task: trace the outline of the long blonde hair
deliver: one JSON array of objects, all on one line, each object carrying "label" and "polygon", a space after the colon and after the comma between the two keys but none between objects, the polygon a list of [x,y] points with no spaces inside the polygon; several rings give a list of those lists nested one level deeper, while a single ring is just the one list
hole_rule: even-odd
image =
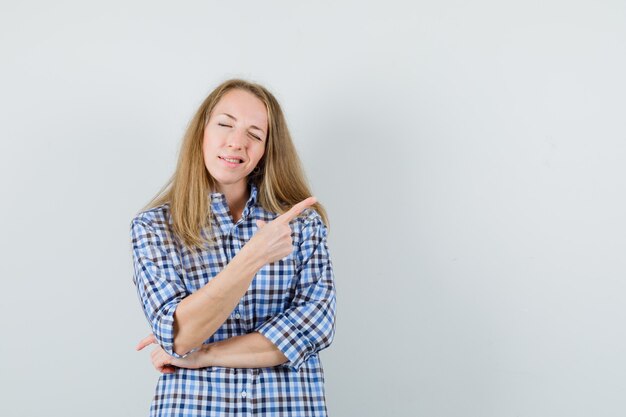
[{"label": "long blonde hair", "polygon": [[[232,89],[240,89],[250,92],[260,99],[266,106],[268,118],[268,134],[264,154],[258,164],[258,173],[249,174],[248,180],[256,185],[258,190],[257,198],[259,205],[268,211],[282,214],[295,204],[312,195],[298,155],[290,134],[281,108],[275,97],[264,87],[256,83],[237,78],[225,81],[216,87],[204,100],[189,123],[183,138],[175,171],[169,180],[141,211],[148,210],[168,202],[172,219],[173,231],[187,247],[201,249],[206,243],[214,243],[215,239],[210,221],[212,213],[209,195],[212,191],[217,190],[215,181],[206,168],[203,157],[203,144],[204,130],[214,108],[225,93]],[[312,206],[320,215],[325,225],[329,228],[329,222],[325,209],[318,201]],[[208,232],[208,241],[202,234],[203,229]]]}]

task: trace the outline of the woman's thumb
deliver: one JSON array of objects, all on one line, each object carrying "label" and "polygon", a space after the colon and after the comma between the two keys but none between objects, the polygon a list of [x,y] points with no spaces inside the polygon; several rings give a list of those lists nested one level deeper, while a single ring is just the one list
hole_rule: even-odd
[{"label": "woman's thumb", "polygon": [[262,220],[256,220],[257,227],[260,229],[261,228],[266,224],[266,222]]}]

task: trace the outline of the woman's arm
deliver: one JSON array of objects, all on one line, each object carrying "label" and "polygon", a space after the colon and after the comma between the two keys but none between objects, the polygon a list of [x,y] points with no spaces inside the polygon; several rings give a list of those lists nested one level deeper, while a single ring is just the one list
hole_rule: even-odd
[{"label": "woman's arm", "polygon": [[206,345],[203,349],[204,355],[202,362],[205,366],[215,366],[245,368],[251,368],[270,367],[279,365],[287,361],[287,357],[270,341],[258,332],[252,332],[247,334],[233,337],[220,341]]},{"label": "woman's arm", "polygon": [[[151,326],[156,341],[169,355],[179,358],[186,356],[192,349],[196,349],[222,325],[246,291],[256,273],[265,263],[263,241],[249,241],[225,267],[203,287],[190,295],[169,253],[170,248],[166,245],[158,229],[141,219],[133,219],[131,229],[135,275],[134,280],[146,316]],[[249,246],[250,243],[261,246]]]},{"label": "woman's arm", "polygon": [[170,373],[174,371],[173,366],[192,369],[213,366],[240,368],[256,368],[277,366],[287,361],[287,357],[268,339],[256,331],[248,334],[237,336],[217,342],[204,345],[198,350],[183,358],[175,358],[165,352],[156,342],[155,336],[151,334],[138,343],[136,350],[140,350],[152,343],[158,345],[151,354],[153,364],[158,371],[165,373]]},{"label": "woman's arm", "polygon": [[203,287],[182,300],[176,309],[174,315],[174,352],[181,355],[199,346],[207,339],[223,324],[245,294],[257,272],[266,264],[281,259],[290,254],[293,249],[291,235],[292,231],[289,222],[295,218],[303,211],[316,202],[315,197],[309,197],[295,205],[289,210],[268,223],[259,220],[256,225],[260,225],[253,237],[242,247],[240,251],[223,270]]},{"label": "woman's arm", "polygon": [[[153,355],[153,364],[161,372],[173,372],[173,368],[163,370],[168,364],[184,368],[197,368],[211,366],[218,366],[248,368],[283,365],[295,370],[299,369],[309,356],[329,346],[334,338],[335,324],[335,309],[336,303],[333,268],[327,246],[327,230],[318,214],[314,213],[306,224],[303,230],[303,238],[297,254],[299,261],[300,269],[296,293],[290,307],[260,325],[251,333],[204,345],[181,360],[170,356],[162,350],[154,349],[157,353]],[[152,337],[148,336],[140,345]]]},{"label": "woman's arm", "polygon": [[281,259],[290,254],[293,249],[289,223],[305,209],[316,202],[315,197],[309,197],[275,219],[259,228],[254,235],[224,269],[199,290],[187,295],[183,284],[175,269],[168,260],[169,256],[160,237],[155,229],[141,220],[133,221],[131,229],[133,244],[135,271],[134,279],[147,317],[158,342],[172,357],[183,358],[193,350],[199,349],[204,341],[213,335],[229,316],[247,290],[254,276],[263,265]]},{"label": "woman's arm", "polygon": [[264,260],[257,258],[252,251],[248,251],[249,247],[244,246],[225,268],[203,287],[183,299],[179,304],[174,313],[174,352],[178,354],[183,355],[198,346],[212,335],[224,322],[238,304],[240,299],[247,290],[254,276],[264,264]]}]

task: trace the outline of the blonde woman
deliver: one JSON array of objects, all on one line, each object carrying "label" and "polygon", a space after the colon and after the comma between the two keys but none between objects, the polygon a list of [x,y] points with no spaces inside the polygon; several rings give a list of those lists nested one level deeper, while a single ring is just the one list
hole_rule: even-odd
[{"label": "blonde woman", "polygon": [[325,416],[326,412],[323,369],[317,352],[331,345],[335,330],[335,289],[333,269],[327,246],[328,220],[324,208],[311,194],[281,108],[274,96],[262,85],[234,78],[223,83],[213,90],[203,102],[188,126],[173,176],[158,194],[131,222],[134,274],[133,281],[152,333],[138,343],[137,350],[155,343],[151,356],[154,367],[161,372],[150,408],[150,416],[228,416],[232,415],[287,416]]}]

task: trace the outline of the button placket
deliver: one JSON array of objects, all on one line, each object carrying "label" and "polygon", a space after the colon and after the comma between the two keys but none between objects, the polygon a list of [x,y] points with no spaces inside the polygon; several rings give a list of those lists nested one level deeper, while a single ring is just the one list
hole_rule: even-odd
[{"label": "button placket", "polygon": [[252,388],[257,370],[252,368],[246,372],[242,374],[242,389],[240,394],[242,399],[245,400],[247,399],[250,400],[252,399]]}]

